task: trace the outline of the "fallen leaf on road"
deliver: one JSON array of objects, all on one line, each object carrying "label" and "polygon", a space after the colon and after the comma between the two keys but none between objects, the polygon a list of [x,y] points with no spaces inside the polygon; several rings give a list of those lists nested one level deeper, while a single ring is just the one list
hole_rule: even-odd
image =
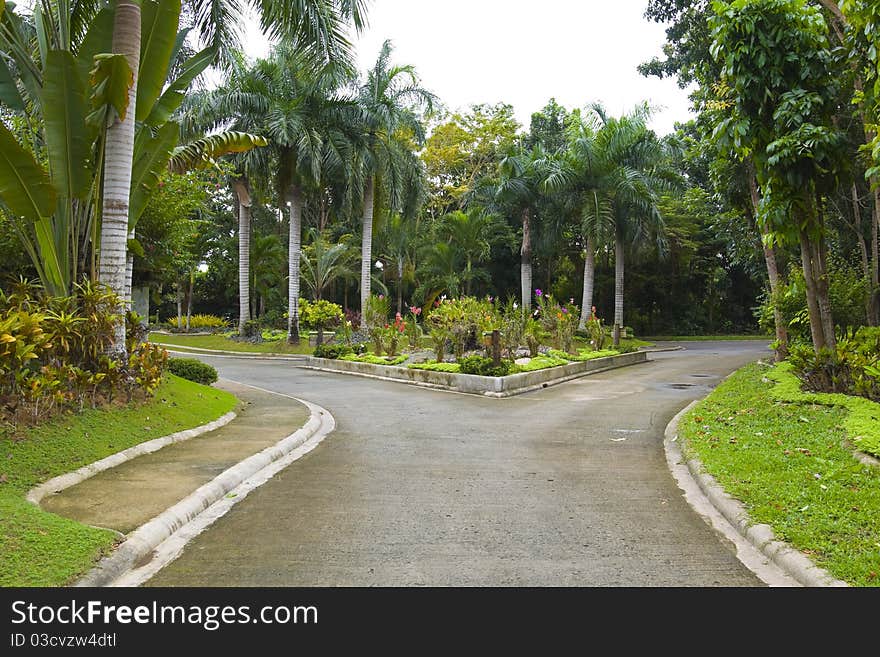
[{"label": "fallen leaf on road", "polygon": [[623,437],[619,438],[611,438],[611,441],[615,442],[619,442],[627,440],[626,439],[626,437]]}]

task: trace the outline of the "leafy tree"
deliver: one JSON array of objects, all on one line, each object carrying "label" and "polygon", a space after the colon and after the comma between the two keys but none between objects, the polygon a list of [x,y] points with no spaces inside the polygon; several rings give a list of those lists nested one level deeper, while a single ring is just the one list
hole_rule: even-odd
[{"label": "leafy tree", "polygon": [[494,175],[498,163],[514,145],[519,125],[515,120],[512,106],[506,104],[488,105],[473,105],[468,112],[453,114],[434,127],[426,142],[421,158],[425,165],[430,191],[426,214],[435,220],[449,212],[463,210],[478,181],[484,177]]},{"label": "leafy tree", "polygon": [[827,267],[823,199],[838,186],[840,173],[845,170],[844,137],[834,119],[839,100],[841,71],[828,42],[828,27],[819,9],[799,0],[763,0],[747,3],[737,0],[731,3],[718,3],[712,20],[713,54],[723,65],[716,135],[742,155],[751,155],[763,193],[759,221],[768,227],[771,238],[795,240],[800,246],[813,344],[816,351],[835,345],[834,322],[828,294]]}]

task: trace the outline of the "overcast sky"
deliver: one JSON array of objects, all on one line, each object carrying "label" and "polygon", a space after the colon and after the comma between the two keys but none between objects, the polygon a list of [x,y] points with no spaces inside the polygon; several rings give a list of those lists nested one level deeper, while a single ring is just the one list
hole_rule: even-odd
[{"label": "overcast sky", "polygon": [[[472,104],[506,102],[513,106],[518,119],[527,129],[531,113],[540,109],[552,97],[569,109],[600,100],[611,114],[619,114],[646,100],[658,109],[650,125],[661,135],[671,131],[675,122],[689,119],[687,94],[673,81],[642,77],[636,69],[638,64],[660,54],[664,38],[664,27],[642,18],[647,0],[546,0],[526,2],[521,0],[372,0],[368,11],[369,28],[355,40],[361,70],[373,64],[383,41],[390,38],[394,46],[393,62],[414,65],[424,85],[439,96],[448,109],[463,109]],[[264,56],[269,46],[253,30],[244,38],[251,56]]]}]

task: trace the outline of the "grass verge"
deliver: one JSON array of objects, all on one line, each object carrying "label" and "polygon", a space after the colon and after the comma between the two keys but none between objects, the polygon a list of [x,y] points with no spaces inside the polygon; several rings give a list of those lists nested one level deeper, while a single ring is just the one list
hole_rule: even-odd
[{"label": "grass verge", "polygon": [[151,332],[149,338],[150,342],[168,347],[174,347],[218,350],[219,351],[244,352],[274,354],[310,354],[315,350],[303,340],[300,345],[290,345],[283,339],[253,343],[236,342],[221,334],[203,335],[191,335],[169,334]]},{"label": "grass verge", "polygon": [[785,373],[785,368],[775,369],[757,363],[737,371],[683,417],[678,427],[685,455],[698,457],[705,468],[730,494],[744,503],[753,521],[770,525],[777,537],[809,555],[820,566],[854,586],[879,586],[880,578],[880,469],[857,462],[846,442],[847,411],[839,406],[820,405],[808,399],[787,399],[788,391],[769,379]]},{"label": "grass verge", "polygon": [[646,337],[645,340],[658,341],[730,341],[753,340],[765,340],[769,343],[773,340],[773,336],[761,335],[686,335],[656,336]]},{"label": "grass verge", "polygon": [[196,384],[168,374],[153,398],[142,404],[112,409],[91,409],[31,428],[21,438],[14,440],[9,435],[0,435],[0,524],[0,586],[60,586],[69,583],[86,571],[113,546],[117,539],[115,532],[90,527],[44,511],[26,501],[25,494],[33,486],[52,477],[71,471],[139,443],[210,422],[233,409],[238,401],[234,396],[224,391]]}]

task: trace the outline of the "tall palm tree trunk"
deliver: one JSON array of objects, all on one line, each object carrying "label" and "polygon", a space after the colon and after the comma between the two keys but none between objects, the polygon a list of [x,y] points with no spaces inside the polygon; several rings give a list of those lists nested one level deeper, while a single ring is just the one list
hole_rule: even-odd
[{"label": "tall palm tree trunk", "polygon": [[588,238],[585,253],[585,264],[583,280],[583,286],[581,312],[578,326],[579,330],[585,330],[587,321],[590,319],[592,312],[592,302],[594,285],[595,265],[595,245],[592,238]]},{"label": "tall palm tree trunk", "polygon": [[374,209],[374,177],[369,175],[364,192],[364,209],[362,239],[360,303],[361,317],[361,328],[367,328],[365,316],[371,290],[372,246],[373,215]]},{"label": "tall palm tree trunk", "polygon": [[521,220],[522,224],[521,268],[521,299],[524,314],[531,309],[532,290],[532,269],[531,260],[532,250],[530,228],[530,217],[528,208],[522,210]]},{"label": "tall palm tree trunk", "polygon": [[301,248],[302,214],[303,199],[300,191],[295,185],[290,191],[289,230],[289,254],[288,317],[288,343],[293,344],[299,344],[300,340],[298,306],[300,294],[300,270]]},{"label": "tall palm tree trunk", "polygon": [[[117,0],[114,20],[112,50],[125,56],[133,73],[133,83],[129,91],[129,103],[124,119],[117,118],[107,130],[105,141],[101,237],[98,279],[121,297],[125,298],[127,273],[127,241],[129,233],[129,203],[131,183],[138,72],[140,52],[141,30],[141,13],[139,3],[134,0]],[[110,354],[125,355],[125,321],[119,321],[115,327],[113,342],[109,348]]]},{"label": "tall palm tree trunk", "polygon": [[237,180],[233,182],[233,187],[238,199],[239,213],[239,335],[245,335],[245,323],[250,320],[250,263],[251,199],[246,180]]},{"label": "tall palm tree trunk", "polygon": [[624,288],[624,243],[621,235],[617,234],[615,237],[615,305],[614,318],[613,341],[614,348],[619,346],[623,326]]}]

